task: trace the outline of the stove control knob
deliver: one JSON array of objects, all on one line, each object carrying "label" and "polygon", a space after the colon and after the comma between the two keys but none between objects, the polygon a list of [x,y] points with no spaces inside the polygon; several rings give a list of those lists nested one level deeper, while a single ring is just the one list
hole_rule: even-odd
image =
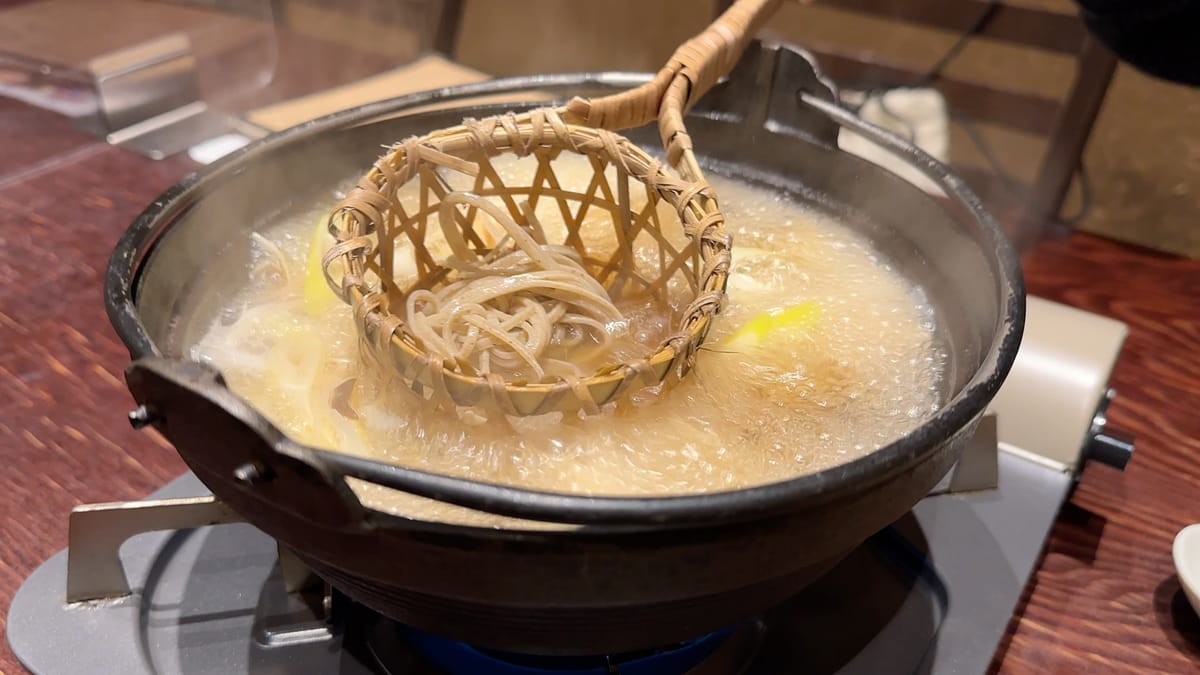
[{"label": "stove control knob", "polygon": [[1115,395],[1115,391],[1109,389],[1093,419],[1083,451],[1084,459],[1098,462],[1123,471],[1135,451],[1135,443],[1132,435],[1108,427],[1107,409]]},{"label": "stove control knob", "polygon": [[1116,430],[1108,430],[1092,436],[1084,452],[1088,460],[1099,462],[1120,470],[1123,470],[1132,456],[1135,449],[1134,438],[1130,435]]},{"label": "stove control knob", "polygon": [[145,405],[139,405],[137,408],[129,412],[127,417],[131,426],[136,430],[140,430],[149,426],[159,419],[153,410]]}]

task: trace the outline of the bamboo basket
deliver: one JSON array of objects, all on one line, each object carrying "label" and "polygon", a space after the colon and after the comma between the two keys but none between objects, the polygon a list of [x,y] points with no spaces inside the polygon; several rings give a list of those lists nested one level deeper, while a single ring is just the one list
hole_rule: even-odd
[{"label": "bamboo basket", "polygon": [[[733,67],[758,29],[781,0],[739,0],[706,30],[680,46],[652,80],[632,90],[597,99],[574,98],[567,105],[479,119],[399,142],[380,158],[330,214],[329,227],[337,242],[321,260],[326,279],[337,295],[351,305],[365,355],[394,373],[421,397],[444,407],[490,415],[527,416],[558,412],[591,415],[645,387],[668,387],[688,374],[723,303],[732,245],[715,193],[705,180],[683,121],[686,111]],[[583,268],[613,298],[640,293],[662,296],[684,293],[668,336],[640,357],[604,365],[585,375],[512,379],[430,351],[405,320],[404,311],[412,294],[452,284],[458,273],[430,250],[453,182],[470,182],[472,194],[498,204],[497,218],[510,218],[538,242],[572,250]],[[501,243],[477,229],[478,208],[451,214],[467,254],[481,260],[497,257]],[[585,190],[562,190],[554,165],[563,152],[586,156],[595,174]],[[614,131],[641,126],[657,119],[665,156],[665,164]],[[528,184],[507,184],[492,163],[502,154],[532,159],[537,165]],[[565,223],[552,241],[530,216],[531,210],[549,200],[560,209]],[[597,209],[617,245],[598,248],[581,230],[585,221],[595,222]],[[395,267],[395,250],[411,246],[415,272],[406,276]],[[417,202],[401,199],[400,188],[417,180]],[[670,218],[660,218],[659,202],[667,203]]]}]

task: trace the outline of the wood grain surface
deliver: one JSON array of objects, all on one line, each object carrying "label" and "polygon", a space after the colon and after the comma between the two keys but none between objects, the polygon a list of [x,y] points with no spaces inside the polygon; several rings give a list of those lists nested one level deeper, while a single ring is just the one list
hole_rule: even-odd
[{"label": "wood grain surface", "polygon": [[[66,543],[67,513],[78,503],[121,500],[144,496],[185,469],[171,447],[156,444],[151,436],[133,431],[123,417],[131,402],[121,374],[129,356],[107,323],[102,297],[102,277],[110,250],[132,218],[188,169],[183,160],[155,162],[80,135],[71,149],[61,149],[53,122],[45,133],[39,119],[54,120],[49,114],[34,115],[22,105],[0,98],[0,121],[6,148],[22,147],[33,169],[0,176],[0,524],[0,604],[6,617],[0,623],[6,627],[8,606],[22,579]],[[22,672],[5,640],[0,648],[0,673]]]},{"label": "wood grain surface", "polygon": [[[36,566],[66,544],[67,513],[76,503],[138,499],[185,469],[171,448],[130,428],[124,417],[132,403],[120,375],[129,358],[110,328],[102,307],[101,280],[111,247],[133,217],[161,191],[192,168],[183,158],[157,163],[72,132],[53,117],[0,98],[0,300],[0,580],[0,609],[5,614],[18,585]],[[1187,606],[1171,568],[1170,547],[1174,532],[1200,515],[1200,262],[1170,258],[1087,235],[1042,244],[1025,260],[1030,292],[1128,322],[1132,331],[1114,377],[1119,396],[1110,413],[1112,424],[1137,435],[1138,452],[1124,473],[1092,467],[1053,530],[1044,559],[993,669],[1003,673],[1200,672],[1200,622]],[[22,672],[6,642],[0,643],[0,673]]]},{"label": "wood grain surface", "polygon": [[1007,647],[997,656],[1000,673],[1200,673],[1200,621],[1190,608],[1174,574],[1170,545],[1177,531],[1200,518],[1200,261],[1181,259],[1087,235],[1075,235],[1063,241],[1044,242],[1025,259],[1028,292],[1126,322],[1131,328],[1112,383],[1119,394],[1108,415],[1111,426],[1136,434],[1138,449],[1124,472],[1089,465],[1079,487],[1053,529],[1042,564],[1026,594],[1025,604],[1011,626]]}]

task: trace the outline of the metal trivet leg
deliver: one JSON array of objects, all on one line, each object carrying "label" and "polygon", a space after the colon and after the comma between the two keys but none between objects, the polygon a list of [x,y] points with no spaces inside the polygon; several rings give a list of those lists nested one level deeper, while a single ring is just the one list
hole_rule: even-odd
[{"label": "metal trivet leg", "polygon": [[127,597],[131,592],[119,555],[120,546],[128,539],[136,535],[155,531],[189,529],[210,525],[243,522],[243,518],[213,496],[194,497],[81,505],[73,509],[69,521],[69,542],[67,552],[67,601],[71,603]]},{"label": "metal trivet leg", "polygon": [[280,568],[286,591],[293,594],[316,590],[324,587],[324,582],[288,548],[281,544],[277,544],[277,550]]},{"label": "metal trivet leg", "polygon": [[[90,505],[77,508],[71,518],[70,551],[63,549],[39,566],[17,591],[8,610],[7,637],[13,653],[30,672],[45,675],[104,671],[132,675],[163,673],[212,673],[252,675],[304,672],[374,675],[341,648],[342,638],[331,621],[323,583],[309,587],[303,567],[291,565],[285,552],[281,563],[277,543],[261,531],[243,522],[209,495],[206,487],[189,473],[157,491],[147,502]],[[70,585],[73,602],[65,602],[64,592]]]}]

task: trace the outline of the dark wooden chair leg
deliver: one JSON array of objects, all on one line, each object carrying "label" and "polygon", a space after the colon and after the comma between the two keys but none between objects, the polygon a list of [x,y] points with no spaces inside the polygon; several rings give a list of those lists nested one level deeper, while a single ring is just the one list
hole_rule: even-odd
[{"label": "dark wooden chair leg", "polygon": [[438,52],[448,57],[453,58],[455,54],[457,44],[458,30],[462,13],[463,0],[441,0],[440,14],[433,42],[433,49]]},{"label": "dark wooden chair leg", "polygon": [[1109,50],[1093,38],[1088,38],[1080,53],[1074,82],[1049,136],[1049,145],[1043,159],[1028,202],[1022,212],[1022,220],[1029,225],[1044,225],[1056,221],[1107,91],[1117,65],[1117,59]]}]

